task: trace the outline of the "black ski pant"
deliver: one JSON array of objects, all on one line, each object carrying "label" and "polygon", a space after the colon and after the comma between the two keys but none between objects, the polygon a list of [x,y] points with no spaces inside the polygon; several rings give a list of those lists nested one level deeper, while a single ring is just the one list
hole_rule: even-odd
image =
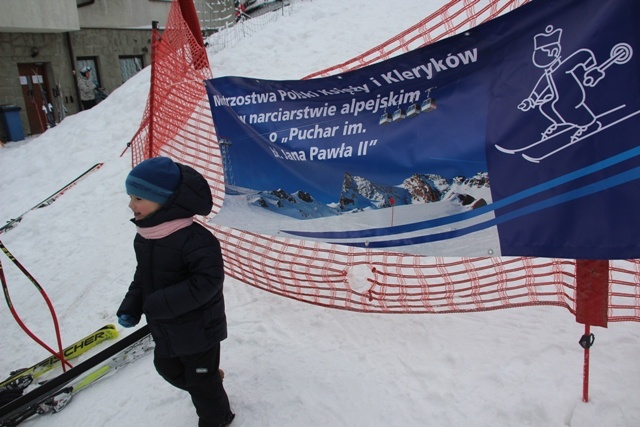
[{"label": "black ski pant", "polygon": [[81,100],[81,102],[83,106],[83,110],[88,110],[95,106],[97,103],[95,99],[91,100]]},{"label": "black ski pant", "polygon": [[168,382],[178,388],[189,392],[199,418],[199,427],[217,427],[222,424],[231,410],[227,394],[223,387],[222,380],[219,374],[220,344],[218,343],[212,348],[204,352],[192,355],[169,358],[163,358],[155,357],[154,364],[159,374]]}]

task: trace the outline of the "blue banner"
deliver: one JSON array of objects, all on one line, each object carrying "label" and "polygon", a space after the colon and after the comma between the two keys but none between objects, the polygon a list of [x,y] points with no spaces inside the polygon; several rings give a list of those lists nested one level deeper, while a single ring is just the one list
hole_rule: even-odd
[{"label": "blue banner", "polygon": [[332,77],[293,81],[276,81],[237,77],[218,78],[205,81],[225,169],[226,195],[221,212],[212,220],[220,224],[258,233],[424,255],[460,256],[489,255],[608,259],[640,257],[640,199],[638,183],[640,176],[640,101],[636,19],[640,14],[640,2],[629,0],[535,0],[510,13],[458,35],[377,64]]}]

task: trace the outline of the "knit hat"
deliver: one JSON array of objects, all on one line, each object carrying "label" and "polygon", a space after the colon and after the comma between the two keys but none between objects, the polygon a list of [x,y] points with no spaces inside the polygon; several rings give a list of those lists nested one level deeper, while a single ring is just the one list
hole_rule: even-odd
[{"label": "knit hat", "polygon": [[125,185],[128,194],[134,196],[164,205],[172,195],[179,185],[181,178],[181,173],[177,164],[167,157],[155,157],[144,161],[140,163],[131,170],[126,179]]}]

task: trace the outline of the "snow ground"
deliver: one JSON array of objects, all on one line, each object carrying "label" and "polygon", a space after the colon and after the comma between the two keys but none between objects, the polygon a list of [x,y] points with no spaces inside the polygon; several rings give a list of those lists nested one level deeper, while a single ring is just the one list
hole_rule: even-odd
[{"label": "snow ground", "polygon": [[[223,343],[222,366],[226,373],[225,385],[237,416],[234,427],[395,426],[533,426],[614,427],[639,425],[640,330],[635,323],[611,324],[608,329],[594,328],[596,342],[591,351],[590,403],[582,403],[583,350],[577,343],[584,330],[564,308],[540,307],[454,315],[373,315],[326,309],[275,296],[229,278],[225,285],[230,338]],[[15,229],[1,236],[2,241],[46,290],[57,311],[65,343],[69,343],[106,323],[116,323],[115,313],[135,269],[132,245],[134,233],[123,183],[131,164],[130,153],[120,156],[140,124],[149,87],[148,67],[113,93],[95,109],[72,116],[39,137],[10,143],[0,151],[0,218],[3,222],[25,211],[97,162],[105,164],[50,206],[29,213]],[[344,61],[397,34],[444,4],[443,0],[376,2],[361,0],[296,1],[290,15],[284,14],[256,35],[209,57],[214,76],[235,75],[291,80]],[[24,426],[44,427],[105,426],[197,426],[197,419],[187,395],[165,383],[155,372],[150,355],[79,394],[62,413],[31,418]],[[55,344],[49,313],[35,287],[2,255],[2,259],[13,302],[26,324],[39,336]],[[0,304],[0,367],[5,373],[43,358],[47,353],[25,335],[12,318],[6,305]]]}]

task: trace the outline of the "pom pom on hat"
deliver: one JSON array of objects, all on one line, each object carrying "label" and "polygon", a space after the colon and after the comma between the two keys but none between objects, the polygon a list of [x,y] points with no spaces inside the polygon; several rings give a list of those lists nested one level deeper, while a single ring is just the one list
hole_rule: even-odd
[{"label": "pom pom on hat", "polygon": [[155,202],[164,205],[172,195],[179,185],[181,178],[181,173],[177,164],[167,157],[157,157],[145,160],[132,169],[126,179],[125,185],[128,194],[137,197]]}]

